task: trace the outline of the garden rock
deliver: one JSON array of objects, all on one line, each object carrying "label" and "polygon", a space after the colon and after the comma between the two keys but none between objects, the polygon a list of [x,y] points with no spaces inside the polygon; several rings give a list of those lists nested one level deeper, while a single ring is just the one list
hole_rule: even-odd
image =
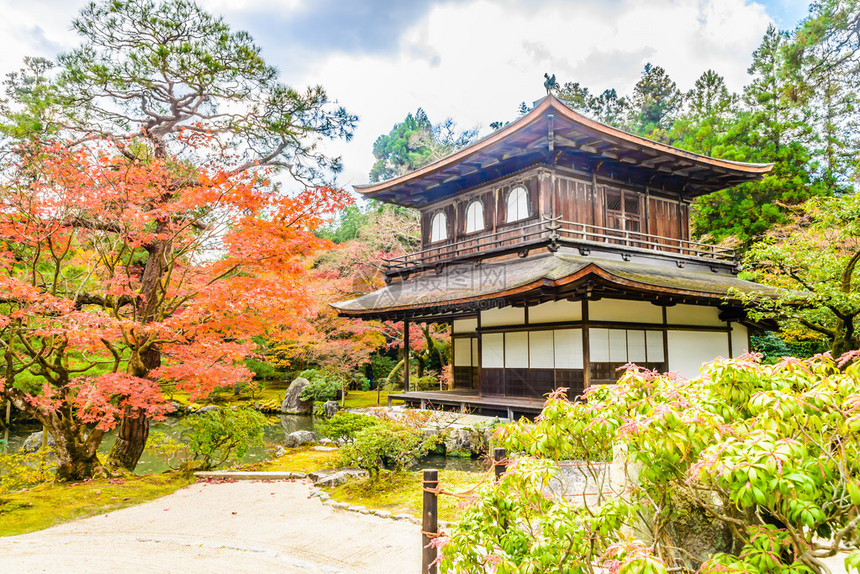
[{"label": "garden rock", "polygon": [[356,469],[343,469],[327,473],[321,472],[309,473],[309,477],[313,482],[315,487],[333,487],[341,485],[345,483],[350,479],[368,477],[367,471]]},{"label": "garden rock", "polygon": [[293,380],[286,392],[286,395],[281,405],[280,412],[287,414],[311,414],[313,409],[313,401],[303,401],[300,397],[303,389],[310,384],[310,380],[300,377]]},{"label": "garden rock", "polygon": [[202,414],[210,412],[218,411],[221,409],[217,406],[211,405],[200,408],[196,413],[198,414]]},{"label": "garden rock", "polygon": [[462,428],[458,429],[453,429],[449,430],[445,437],[445,447],[447,453],[461,451],[471,452],[473,449],[472,433],[466,428]]},{"label": "garden rock", "polygon": [[[43,431],[39,431],[31,434],[27,438],[20,449],[22,453],[34,453],[41,450],[43,439]],[[49,434],[47,443],[49,448],[54,449],[56,445],[54,438]]]},{"label": "garden rock", "polygon": [[334,400],[330,401],[326,401],[323,405],[323,414],[324,418],[329,419],[333,417],[337,413],[340,408],[339,402]]},{"label": "garden rock", "polygon": [[311,431],[302,430],[290,433],[286,438],[285,445],[289,448],[293,448],[307,444],[312,444],[316,442],[316,437],[315,433]]}]

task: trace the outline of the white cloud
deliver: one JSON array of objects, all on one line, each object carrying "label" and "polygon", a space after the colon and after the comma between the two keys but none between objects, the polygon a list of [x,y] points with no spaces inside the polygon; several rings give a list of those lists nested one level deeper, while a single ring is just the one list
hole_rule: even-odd
[{"label": "white cloud", "polygon": [[[512,119],[521,100],[530,103],[544,96],[543,72],[555,73],[560,81],[578,81],[597,91],[612,87],[623,93],[629,92],[647,60],[664,67],[681,89],[688,89],[702,72],[711,67],[726,77],[729,87],[739,91],[746,81],[746,68],[771,18],[761,5],[744,0],[477,0],[436,5],[400,32],[399,44],[392,50],[349,54],[329,48],[324,29],[313,45],[297,45],[265,28],[272,24],[259,15],[265,0],[202,0],[203,6],[216,13],[225,12],[228,21],[263,40],[264,56],[283,69],[285,81],[298,87],[318,83],[350,111],[361,117],[353,142],[339,142],[328,147],[344,156],[345,170],[340,179],[342,186],[365,182],[373,160],[371,150],[374,140],[416,108],[423,107],[435,122],[450,116],[462,127]],[[69,24],[85,1],[29,0],[25,2],[2,0],[4,16],[0,29],[4,42],[0,66],[5,73],[18,68],[24,55],[52,56],[76,43]],[[272,8],[280,19],[312,8],[310,0],[288,0]],[[305,59],[305,72],[287,68],[288,54]],[[361,22],[350,32],[362,34]]]},{"label": "white cloud", "polygon": [[345,169],[341,184],[365,183],[372,160],[372,141],[411,111],[422,106],[435,122],[450,116],[463,127],[512,119],[520,101],[531,103],[544,95],[543,72],[555,73],[560,81],[578,81],[596,91],[612,87],[625,94],[631,90],[647,60],[664,67],[681,89],[689,89],[700,74],[710,67],[724,75],[730,88],[740,90],[747,80],[746,73],[753,52],[771,20],[761,5],[737,0],[671,0],[627,1],[614,5],[588,1],[518,5],[481,0],[470,3],[438,6],[403,34],[398,53],[387,57],[334,55],[324,59],[305,82],[323,82],[330,94],[362,118],[353,143],[333,146],[344,155]]}]

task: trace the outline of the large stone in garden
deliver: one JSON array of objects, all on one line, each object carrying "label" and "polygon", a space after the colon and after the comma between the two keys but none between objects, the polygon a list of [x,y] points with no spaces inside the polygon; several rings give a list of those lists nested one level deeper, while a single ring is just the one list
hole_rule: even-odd
[{"label": "large stone in garden", "polygon": [[333,401],[328,401],[323,404],[323,414],[324,418],[329,419],[333,417],[337,413],[340,408],[338,401],[332,400]]},{"label": "large stone in garden", "polygon": [[294,380],[290,385],[281,406],[280,412],[287,414],[311,414],[313,409],[313,401],[305,401],[301,400],[300,396],[304,387],[310,384],[310,380],[300,377]]},{"label": "large stone in garden", "polygon": [[467,428],[452,428],[454,429],[449,429],[444,438],[445,448],[447,453],[462,452],[472,452],[473,446],[472,433]]},{"label": "large stone in garden", "polygon": [[307,444],[312,444],[316,442],[316,434],[311,431],[301,430],[290,433],[286,438],[285,445],[289,448],[293,448]]},{"label": "large stone in garden", "polygon": [[[43,441],[43,431],[39,431],[31,434],[25,440],[21,448],[21,453],[33,453],[38,451],[41,449]],[[48,433],[48,447],[54,449],[56,445],[54,438]]]}]

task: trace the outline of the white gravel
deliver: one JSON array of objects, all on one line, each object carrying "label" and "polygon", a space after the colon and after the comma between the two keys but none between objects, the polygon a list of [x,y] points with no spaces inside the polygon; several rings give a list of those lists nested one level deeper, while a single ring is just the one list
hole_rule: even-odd
[{"label": "white gravel", "polygon": [[421,544],[420,527],[410,523],[388,520],[375,516],[337,510],[315,498],[309,499],[310,485],[300,482],[242,482],[231,483],[198,483],[151,502],[33,533],[0,539],[0,570],[3,574],[48,572],[52,574],[149,573],[316,573],[418,574],[421,569]]}]

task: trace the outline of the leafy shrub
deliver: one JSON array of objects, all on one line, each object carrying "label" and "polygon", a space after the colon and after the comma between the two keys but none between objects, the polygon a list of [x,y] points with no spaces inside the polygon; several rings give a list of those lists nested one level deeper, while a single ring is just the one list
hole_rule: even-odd
[{"label": "leafy shrub", "polygon": [[761,335],[751,335],[750,339],[752,351],[764,354],[762,362],[766,364],[776,364],[785,357],[794,357],[807,358],[819,353],[827,351],[830,346],[826,339],[817,340],[795,341],[786,340],[772,332],[766,332]]},{"label": "leafy shrub", "polygon": [[205,469],[216,468],[234,456],[242,457],[250,447],[263,445],[263,430],[268,424],[265,416],[250,408],[238,408],[234,409],[222,409],[194,415],[188,418],[189,427],[188,436],[192,459],[201,461]]},{"label": "leafy shrub", "polygon": [[325,370],[310,369],[301,372],[299,376],[307,379],[310,383],[304,387],[300,395],[300,400],[307,401],[323,402],[336,399],[338,395],[342,390],[344,381],[342,376],[331,371]]},{"label": "leafy shrub", "polygon": [[418,391],[435,390],[439,390],[440,386],[439,379],[434,376],[426,376],[420,377],[414,380],[415,389]]},{"label": "leafy shrub", "polygon": [[[498,431],[505,447],[519,456],[498,484],[485,486],[445,546],[441,572],[486,573],[487,549],[492,549],[494,564],[509,572],[590,572],[595,566],[628,574],[679,572],[747,572],[759,574],[827,572],[820,558],[836,555],[840,542],[856,550],[860,540],[856,526],[860,509],[860,372],[859,351],[836,360],[823,356],[762,366],[757,355],[706,364],[700,378],[691,380],[630,369],[616,385],[596,386],[587,395],[588,400],[571,403],[560,392],[549,399],[536,423],[520,421]],[[596,500],[570,500],[545,488],[559,473],[558,460],[581,459],[584,455],[617,462],[629,479],[606,485],[615,491]],[[700,550],[683,546],[690,522],[699,515],[731,536],[734,553],[720,553],[713,538]],[[860,551],[855,550],[845,561],[860,562]]]},{"label": "leafy shrub", "polygon": [[322,435],[336,441],[342,439],[348,442],[353,442],[357,434],[365,429],[383,424],[381,420],[376,417],[362,414],[339,411],[330,419],[319,425],[317,429]]},{"label": "leafy shrub", "polygon": [[394,368],[398,363],[398,361],[390,357],[383,355],[372,355],[370,360],[372,373],[374,382],[378,385],[382,384]]},{"label": "leafy shrub", "polygon": [[341,449],[342,462],[347,465],[354,466],[367,470],[372,479],[377,479],[382,468],[390,468],[396,471],[402,471],[418,458],[426,454],[436,443],[435,437],[425,438],[421,432],[403,425],[382,422],[357,432],[353,442]]},{"label": "leafy shrub", "polygon": [[165,432],[153,431],[148,438],[146,446],[146,450],[164,460],[168,467],[174,470],[178,469],[191,458],[191,453],[188,445],[175,439]]}]

